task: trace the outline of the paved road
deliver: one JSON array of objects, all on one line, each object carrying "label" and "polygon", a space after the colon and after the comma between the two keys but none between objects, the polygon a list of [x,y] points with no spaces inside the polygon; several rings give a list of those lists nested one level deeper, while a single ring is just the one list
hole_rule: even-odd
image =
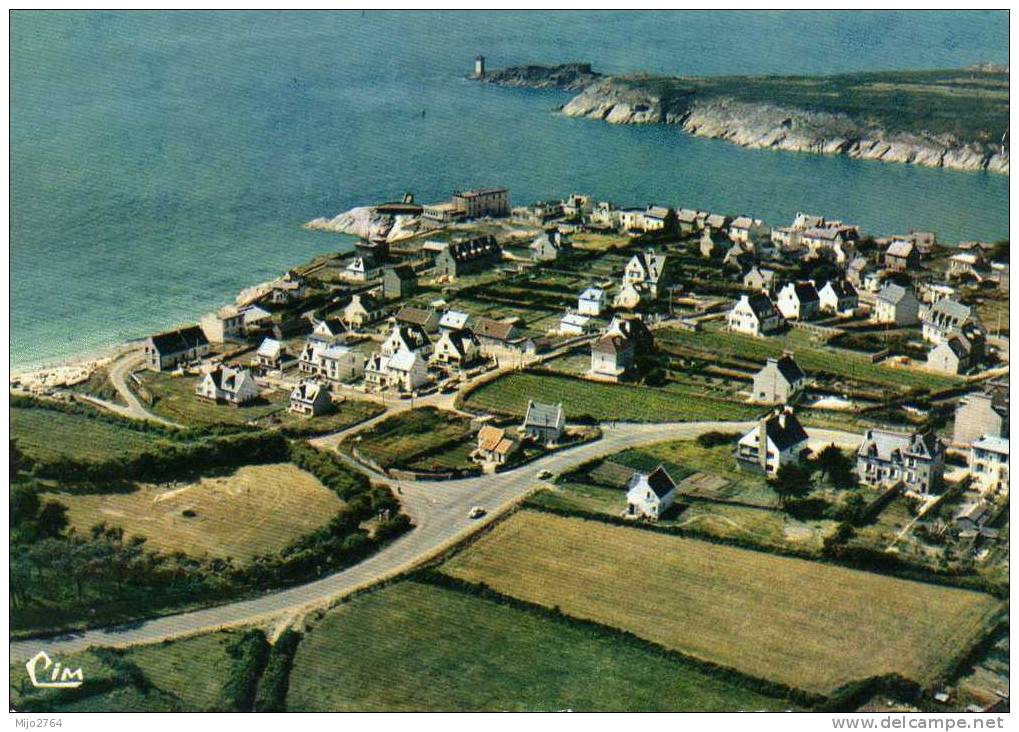
[{"label": "paved road", "polygon": [[[692,439],[707,431],[737,432],[750,429],[752,422],[704,422],[696,423],[634,424],[603,425],[603,439],[554,453],[511,472],[468,479],[441,482],[399,481],[376,476],[396,487],[405,511],[414,519],[415,528],[363,562],[342,571],[304,585],[221,606],[146,621],[126,627],[99,629],[43,640],[12,641],[10,649],[12,658],[25,660],[43,649],[50,653],[72,653],[93,646],[124,647],[189,636],[221,628],[261,623],[284,617],[296,617],[316,609],[327,608],[343,596],[395,576],[433,558],[505,512],[541,485],[535,476],[541,469],[559,473],[586,461],[627,448],[665,440]],[[859,443],[858,435],[830,430],[808,430],[814,448],[832,442],[849,447]],[[482,520],[470,520],[466,514],[472,505],[483,505],[489,512]]]},{"label": "paved road", "polygon": [[108,410],[124,416],[136,419],[152,421],[178,428],[180,425],[150,412],[137,397],[127,384],[127,380],[132,372],[140,367],[144,361],[144,354],[139,351],[130,351],[114,362],[109,371],[109,379],[127,406],[92,397],[81,397]]}]

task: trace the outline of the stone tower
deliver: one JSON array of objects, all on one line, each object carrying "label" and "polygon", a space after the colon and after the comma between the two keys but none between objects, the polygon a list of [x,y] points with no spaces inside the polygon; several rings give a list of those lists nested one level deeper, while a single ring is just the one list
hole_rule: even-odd
[{"label": "stone tower", "polygon": [[475,61],[475,71],[474,76],[479,79],[485,78],[485,57],[481,55],[477,55]]}]

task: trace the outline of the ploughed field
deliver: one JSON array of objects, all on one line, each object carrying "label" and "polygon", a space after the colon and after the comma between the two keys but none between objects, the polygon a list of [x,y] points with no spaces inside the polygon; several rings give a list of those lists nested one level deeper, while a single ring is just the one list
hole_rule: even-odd
[{"label": "ploughed field", "polygon": [[70,525],[80,533],[86,533],[97,524],[122,527],[128,536],[145,536],[147,548],[167,553],[180,552],[193,556],[231,557],[237,562],[249,561],[257,556],[281,551],[294,540],[319,528],[340,510],[344,503],[312,475],[288,463],[241,467],[229,475],[202,478],[195,482],[138,485],[134,492],[111,494],[61,494],[52,496],[67,506]]},{"label": "ploughed field", "polygon": [[416,582],[402,582],[342,603],[307,633],[296,653],[287,700],[288,711],[529,711],[700,711],[783,710],[789,705],[622,639],[454,590]]},{"label": "ploughed field", "polygon": [[445,564],[442,571],[461,580],[483,584],[500,593],[548,607],[558,607],[564,614],[618,628],[671,649],[752,675],[818,694],[829,694],[849,682],[894,672],[923,684],[933,682],[949,663],[979,640],[1002,609],[1002,602],[981,593],[925,584],[829,565],[593,521],[522,510]]}]

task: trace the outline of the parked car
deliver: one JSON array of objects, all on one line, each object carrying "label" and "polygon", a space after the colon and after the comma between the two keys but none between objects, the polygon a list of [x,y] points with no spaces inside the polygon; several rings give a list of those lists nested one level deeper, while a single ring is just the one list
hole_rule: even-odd
[{"label": "parked car", "polygon": [[552,472],[546,469],[543,469],[537,473],[537,478],[540,480],[546,480],[552,477]]},{"label": "parked car", "polygon": [[486,515],[487,511],[483,507],[479,506],[474,506],[469,510],[468,517],[471,519],[477,519],[482,517]]}]

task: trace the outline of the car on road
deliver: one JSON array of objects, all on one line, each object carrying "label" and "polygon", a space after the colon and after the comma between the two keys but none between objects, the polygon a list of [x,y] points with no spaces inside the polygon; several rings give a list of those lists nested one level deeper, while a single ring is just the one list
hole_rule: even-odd
[{"label": "car on road", "polygon": [[543,469],[537,473],[537,478],[540,480],[546,480],[552,477],[552,472],[546,469]]},{"label": "car on road", "polygon": [[482,517],[486,515],[487,511],[483,507],[479,506],[474,506],[469,511],[467,516],[471,519],[477,519]]}]

